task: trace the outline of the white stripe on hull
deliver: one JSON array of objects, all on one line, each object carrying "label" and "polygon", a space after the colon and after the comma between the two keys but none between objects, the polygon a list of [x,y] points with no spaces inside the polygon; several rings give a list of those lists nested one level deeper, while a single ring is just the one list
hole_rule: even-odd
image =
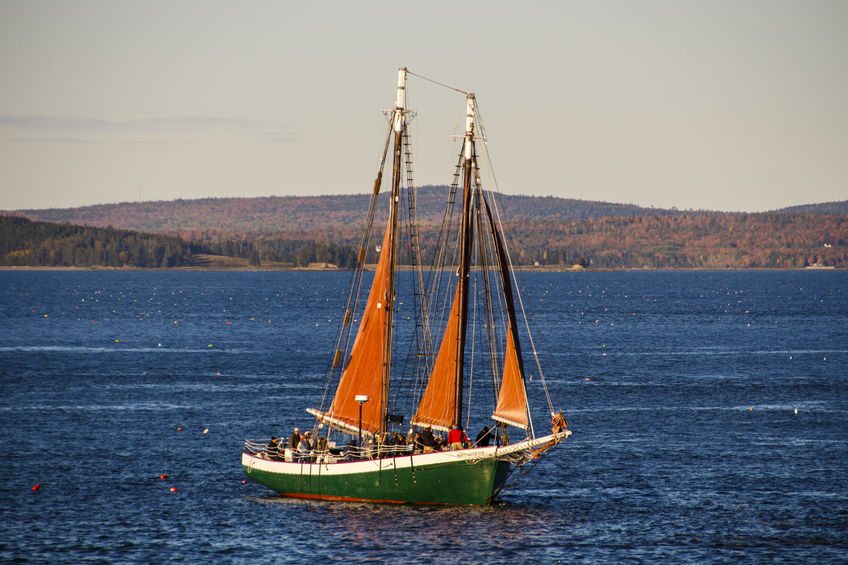
[{"label": "white stripe on hull", "polygon": [[503,447],[487,447],[409,455],[401,455],[370,460],[313,463],[307,462],[291,462],[265,459],[246,452],[242,455],[242,464],[246,467],[248,473],[254,469],[267,472],[292,475],[317,474],[333,476],[374,472],[384,470],[402,469],[412,467],[417,468],[461,461],[474,462],[487,459],[498,459],[520,451],[531,450],[557,439],[562,440],[571,435],[570,431],[531,440],[527,440]]}]

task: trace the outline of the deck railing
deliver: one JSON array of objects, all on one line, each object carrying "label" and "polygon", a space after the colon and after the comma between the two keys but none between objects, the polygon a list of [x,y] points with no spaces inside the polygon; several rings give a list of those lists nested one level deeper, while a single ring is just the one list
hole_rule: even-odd
[{"label": "deck railing", "polygon": [[346,445],[338,447],[331,443],[323,450],[315,448],[307,451],[281,446],[275,448],[270,445],[270,439],[265,440],[257,439],[247,439],[244,443],[244,452],[263,459],[292,462],[311,462],[334,463],[342,461],[352,461],[407,456],[413,453],[413,445],[370,445],[359,447],[352,445]]}]

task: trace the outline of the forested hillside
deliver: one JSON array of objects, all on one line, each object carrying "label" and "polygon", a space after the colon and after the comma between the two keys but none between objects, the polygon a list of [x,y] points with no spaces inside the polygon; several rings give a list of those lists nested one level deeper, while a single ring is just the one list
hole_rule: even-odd
[{"label": "forested hillside", "polygon": [[[245,235],[272,235],[284,233],[289,237],[318,234],[343,235],[354,234],[360,227],[371,195],[353,195],[302,196],[242,198],[216,198],[151,202],[107,204],[65,209],[27,210],[8,212],[35,220],[54,222],[65,222],[103,227],[109,226],[148,232],[178,234],[184,239],[207,239],[210,234]],[[559,221],[617,216],[668,215],[676,212],[635,206],[549,197],[501,195],[497,199],[510,219],[534,218],[545,221]],[[448,190],[445,186],[418,187],[416,201],[417,217],[422,224],[439,224],[444,211]],[[380,199],[388,198],[384,192]]]},{"label": "forested hillside", "polygon": [[25,218],[5,216],[0,216],[0,264],[10,266],[46,266],[173,267],[187,264],[191,256],[191,246],[175,237],[139,233],[133,231],[31,221]]},{"label": "forested hillside", "polygon": [[843,201],[839,201],[793,206],[780,209],[775,211],[779,213],[796,213],[841,214],[848,214],[848,200]]},{"label": "forested hillside", "polygon": [[[354,266],[368,195],[349,196],[243,198],[105,205],[73,209],[16,212],[27,217],[154,231],[158,236],[120,229],[41,224],[4,218],[0,260],[5,265],[88,265],[164,267],[198,264],[191,257],[202,253],[242,259],[232,265],[305,267],[310,263],[332,263],[347,269]],[[848,268],[848,214],[822,212],[842,209],[846,203],[830,203],[762,213],[657,210],[626,205],[538,197],[500,195],[498,199],[514,261],[517,265],[563,267],[579,264],[593,268],[801,268],[814,265]],[[434,248],[447,194],[446,187],[425,187],[418,192],[417,215],[425,264]],[[409,245],[400,245],[399,261],[408,262]]]},{"label": "forested hillside", "polygon": [[513,230],[514,244],[522,263],[565,264],[578,262],[600,268],[800,268],[812,265],[848,267],[848,215],[802,214],[683,213],[675,216],[613,217],[558,223],[534,222]]}]

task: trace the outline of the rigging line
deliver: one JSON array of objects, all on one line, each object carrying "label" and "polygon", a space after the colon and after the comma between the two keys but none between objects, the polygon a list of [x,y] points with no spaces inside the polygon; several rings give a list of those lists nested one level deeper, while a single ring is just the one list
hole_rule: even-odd
[{"label": "rigging line", "polygon": [[[429,362],[432,352],[432,335],[429,316],[429,307],[427,291],[417,218],[416,190],[413,178],[413,165],[411,145],[407,127],[405,131],[406,145],[406,163],[408,189],[410,230],[412,259],[415,266],[415,273],[418,286],[417,290],[419,294],[421,306],[417,311],[422,314],[421,338],[423,342],[423,349],[425,353],[424,364],[428,373],[430,369]],[[414,132],[417,140],[417,128]]]},{"label": "rigging line", "polygon": [[470,92],[457,88],[424,76],[413,72],[407,69],[407,74],[410,75],[415,76],[424,80],[465,95],[471,94]]},{"label": "rigging line", "polygon": [[468,396],[465,422],[465,426],[468,427],[471,420],[472,397],[474,374],[476,328],[477,324],[477,306],[478,284],[478,277],[474,277],[473,290],[471,294],[474,298],[472,305],[471,336],[470,340],[471,344],[469,359],[468,376]]},{"label": "rigging line", "polygon": [[[455,236],[453,233],[453,215],[455,211],[456,194],[458,190],[459,165],[463,158],[461,150],[454,175],[454,182],[450,187],[449,204],[444,216],[439,238],[438,244],[440,250],[438,267],[430,272],[434,277],[433,283],[434,289],[430,296],[438,296],[441,292],[442,287],[446,284],[447,290],[443,295],[440,318],[440,323],[445,321],[448,317],[445,313],[449,311],[453,296],[449,291],[454,288],[453,282],[455,271],[455,266],[458,261],[458,253],[460,233],[458,225]],[[443,276],[444,268],[447,263],[447,255],[449,251],[453,252],[446,278]]]},{"label": "rigging line", "polygon": [[[497,233],[489,205],[487,200],[484,200],[487,217],[490,223],[490,233],[492,237],[492,243],[496,248],[497,263],[501,274],[501,291],[497,297],[499,301],[501,308],[505,310],[505,315],[500,318],[506,326],[503,330],[505,339],[510,340],[510,327],[514,332],[516,353],[522,375],[520,382],[524,391],[525,405],[528,420],[530,436],[535,437],[532,420],[532,414],[526,389],[526,381],[524,377],[525,369],[523,363],[523,355],[519,347],[517,333],[519,329],[514,310],[514,298],[511,306],[509,306],[506,294],[510,279],[509,266],[504,263],[508,262],[508,250],[502,236]],[[511,296],[517,296],[521,300],[521,295],[516,287],[515,292],[510,291]],[[504,351],[504,366],[506,366],[506,355]],[[494,193],[491,198],[494,200]],[[532,339],[532,335],[528,336]]]},{"label": "rigging line", "polygon": [[[411,143],[409,139],[408,129],[404,129],[404,144],[406,183],[405,190],[401,191],[401,198],[405,204],[402,208],[406,210],[405,218],[410,247],[410,262],[414,271],[413,278],[421,276],[420,259],[420,246],[415,242],[416,236],[415,192],[412,174],[412,158]],[[396,380],[404,379],[408,381],[417,382],[416,378],[420,372],[421,358],[416,354],[427,347],[423,343],[429,336],[421,335],[428,333],[422,327],[422,313],[427,309],[420,305],[421,297],[418,292],[412,292],[415,321],[414,337],[410,342],[400,375]],[[398,386],[394,386],[393,391],[393,399],[399,398]],[[414,399],[410,398],[411,404],[411,412],[415,407]],[[393,400],[395,404],[400,404],[400,400]],[[409,285],[415,287],[414,283]]]},{"label": "rigging line", "polygon": [[[539,376],[548,404],[550,412],[554,412],[553,402],[542,369],[538,354],[537,348],[532,333],[530,329],[522,293],[518,292],[517,295],[523,318]],[[497,194],[501,194],[488,147],[487,138],[485,132],[485,128],[478,102],[475,100],[474,108],[476,117],[480,124],[480,129],[482,136],[484,150],[495,190]],[[513,262],[509,251],[509,247],[505,245],[505,250],[513,280],[518,288],[518,280],[513,266]],[[500,215],[500,211],[497,199],[493,198],[493,205],[499,226],[505,226]]]},{"label": "rigging line", "polygon": [[[359,247],[357,251],[357,264],[351,276],[351,283],[345,308],[347,323],[343,320],[336,339],[334,355],[336,351],[341,351],[346,357],[349,353],[350,341],[355,320],[356,308],[359,301],[362,288],[362,278],[365,268],[365,259],[372,235],[372,229],[380,192],[376,190],[372,190],[368,211]],[[340,359],[339,367],[334,367],[335,363],[331,361],[327,374],[321,402],[321,410],[324,410],[333,379],[333,375],[338,368],[339,380],[344,373],[346,359]],[[389,123],[386,138],[381,155],[377,179],[375,179],[375,189],[379,188],[378,181],[381,181],[386,161],[393,125]],[[358,255],[363,252],[361,260]]]},{"label": "rigging line", "polygon": [[487,318],[484,324],[489,352],[490,364],[493,382],[493,394],[494,406],[497,406],[500,370],[498,366],[498,343],[493,304],[493,296],[501,297],[501,292],[493,292],[492,285],[498,290],[497,279],[493,282],[490,273],[489,257],[495,257],[491,249],[491,233],[483,228],[482,212],[480,204],[483,200],[483,192],[475,145],[473,157],[473,167],[475,175],[475,193],[477,197],[477,212],[476,221],[478,237],[478,254],[483,275],[482,279],[485,286],[483,297],[484,307]]},{"label": "rigging line", "polygon": [[[446,257],[450,244],[456,196],[463,157],[461,149],[453,172],[453,180],[450,186],[447,203],[438,235],[428,276],[427,285],[429,292],[428,310],[433,311],[428,315],[430,319],[431,336],[442,334],[447,326],[449,315],[445,315],[450,309],[452,297],[450,290],[453,286],[453,268],[445,270]],[[415,403],[419,405],[442,344],[434,341],[432,345],[433,367],[428,368],[427,373],[415,392]],[[442,290],[443,285],[449,289],[443,293]]]},{"label": "rigging line", "polygon": [[[494,341],[492,334],[493,329],[491,307],[491,295],[492,291],[491,287],[487,257],[488,250],[486,244],[488,239],[484,237],[485,232],[482,225],[478,203],[478,208],[475,219],[476,230],[479,235],[477,239],[477,254],[482,275],[481,277],[484,288],[481,298],[483,303],[481,307],[486,317],[483,326],[486,337],[486,344],[488,347],[490,370],[493,376],[497,374],[496,360],[496,356],[493,345]],[[478,194],[477,200],[479,204],[479,195],[480,185],[475,181],[475,194]],[[493,394],[496,400],[497,393]],[[497,391],[496,386],[492,391]]]},{"label": "rigging line", "polygon": [[[522,292],[516,292],[528,338],[539,375],[549,408],[550,412],[554,412],[553,402],[547,385],[541,365],[536,344],[531,331]],[[505,251],[510,268],[513,281],[516,286],[516,291],[519,287],[519,283],[513,264],[512,259],[509,252],[509,248],[505,246]],[[499,224],[503,226],[503,222],[500,216],[500,212],[497,199],[493,198],[493,205],[497,219]]]},{"label": "rigging line", "polygon": [[[407,228],[410,246],[410,260],[418,286],[417,292],[413,292],[413,306],[415,313],[415,337],[411,341],[400,377],[414,382],[417,387],[421,379],[420,374],[422,365],[426,365],[426,357],[423,364],[420,355],[415,354],[425,350],[425,355],[429,355],[430,345],[432,339],[429,330],[429,321],[426,316],[427,309],[426,302],[426,290],[424,286],[421,259],[420,236],[418,232],[416,216],[416,198],[413,175],[412,143],[410,139],[408,124],[403,133],[405,158],[404,165],[406,176],[406,190],[401,192],[401,197],[405,199],[405,203]],[[416,406],[415,398],[410,398],[412,412]],[[409,361],[414,357],[414,363]]]},{"label": "rigging line", "polygon": [[[362,275],[364,271],[364,265],[357,260],[357,265],[352,275],[350,289],[345,308],[346,313],[342,322],[337,338],[334,350],[347,354],[349,339],[355,320],[355,313],[362,282]],[[377,196],[373,193],[369,203],[369,209],[363,234],[363,238],[359,248],[367,248],[368,244],[366,238],[370,239],[370,235]],[[321,403],[321,409],[324,410],[325,404],[333,374],[338,369],[339,374],[343,373],[345,362],[341,359],[337,368],[334,361],[331,361],[324,392]]]}]

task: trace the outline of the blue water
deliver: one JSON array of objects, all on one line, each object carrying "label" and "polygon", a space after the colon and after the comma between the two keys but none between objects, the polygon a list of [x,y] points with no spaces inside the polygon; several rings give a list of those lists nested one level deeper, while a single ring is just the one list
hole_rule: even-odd
[{"label": "blue water", "polygon": [[0,561],[68,562],[283,561],[497,562],[722,561],[844,562],[848,557],[848,272],[660,272],[525,274],[524,279],[549,385],[572,423],[574,435],[504,494],[504,503],[490,508],[424,508],[299,502],[277,499],[258,485],[242,484],[240,454],[243,438],[285,433],[310,421],[302,408],[315,405],[323,390],[326,364],[348,273],[78,272],[1,272],[0,277]]}]

